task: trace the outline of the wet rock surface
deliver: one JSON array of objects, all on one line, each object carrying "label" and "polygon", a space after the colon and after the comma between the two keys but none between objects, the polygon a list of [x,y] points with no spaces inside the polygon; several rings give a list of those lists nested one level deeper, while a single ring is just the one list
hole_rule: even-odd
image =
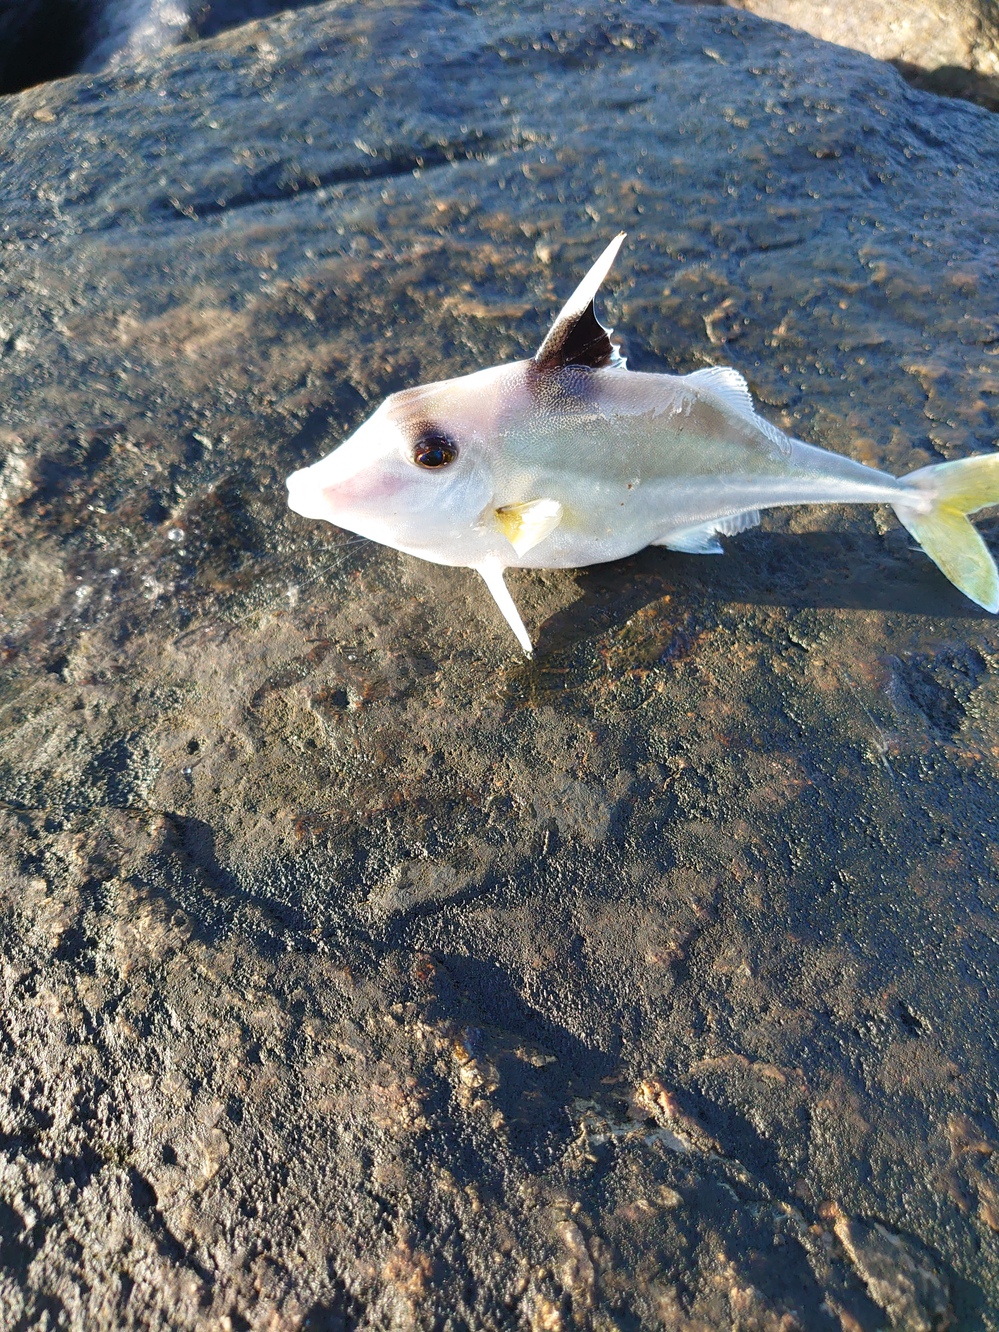
[{"label": "wet rock surface", "polygon": [[995,1013],[999,639],[995,623],[950,589],[887,514],[833,509],[772,515],[714,560],[649,551],[615,565],[513,579],[540,652],[523,662],[473,574],[426,565],[285,512],[282,476],[329,449],[391,389],[527,354],[592,254],[620,227],[630,238],[605,302],[635,367],[675,371],[723,361],[745,372],[768,416],[800,436],[898,471],[992,447],[999,382],[995,210],[999,126],[981,109],[915,92],[883,65],[732,11],[592,2],[548,10],[539,5],[337,4],[248,27],[130,72],[63,82],[1,102],[0,377],[3,521],[0,1166],[0,1319],[5,1327],[878,1328],[996,1328],[999,1198]]}]

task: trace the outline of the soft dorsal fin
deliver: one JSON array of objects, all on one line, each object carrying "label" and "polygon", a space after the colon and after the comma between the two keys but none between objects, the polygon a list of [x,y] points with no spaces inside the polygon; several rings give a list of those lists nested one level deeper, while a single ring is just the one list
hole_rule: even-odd
[{"label": "soft dorsal fin", "polygon": [[688,374],[685,378],[687,382],[706,389],[722,400],[732,411],[751,421],[770,443],[776,456],[787,456],[791,450],[790,440],[780,429],[756,413],[755,406],[747,383],[742,374],[733,368],[721,366],[710,366]]},{"label": "soft dorsal fin", "polygon": [[625,363],[618,346],[610,341],[612,330],[605,327],[595,318],[593,304],[596,293],[609,272],[626,233],[622,232],[612,240],[592,266],[563,307],[533,359],[534,367],[539,371],[554,370],[573,364],[593,368],[611,367],[625,369]]},{"label": "soft dorsal fin", "polygon": [[691,373],[686,376],[687,381],[707,388],[725,400],[729,406],[743,416],[755,418],[755,406],[747,382],[741,373],[731,367],[717,366],[710,366]]}]

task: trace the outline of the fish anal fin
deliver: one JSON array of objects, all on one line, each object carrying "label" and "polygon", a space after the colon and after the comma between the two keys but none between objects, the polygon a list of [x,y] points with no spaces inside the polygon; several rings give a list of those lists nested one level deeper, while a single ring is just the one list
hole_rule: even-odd
[{"label": "fish anal fin", "polygon": [[716,532],[723,535],[734,535],[758,526],[761,521],[760,510],[752,509],[733,514],[717,520],[715,527]]},{"label": "fish anal fin", "polygon": [[495,510],[496,523],[518,556],[522,556],[546,538],[561,522],[563,511],[562,505],[556,500],[544,498],[503,506]]},{"label": "fish anal fin", "polygon": [[503,566],[497,562],[489,562],[476,567],[477,571],[483,579],[497,606],[527,656],[533,657],[533,646],[527,630],[505,583]]},{"label": "fish anal fin", "polygon": [[612,330],[605,327],[596,318],[593,306],[595,296],[611,267],[626,233],[621,232],[602,252],[563,307],[533,359],[534,369],[540,372],[556,370],[571,365],[599,368],[607,367],[626,368],[619,347],[611,341]]},{"label": "fish anal fin", "polygon": [[652,543],[672,550],[695,554],[723,554],[723,548],[717,539],[718,535],[733,535],[758,525],[760,521],[759,510],[748,510],[707,521],[703,523],[675,529]]},{"label": "fish anal fin", "polygon": [[676,529],[651,544],[665,547],[675,551],[694,554],[723,554],[723,549],[715,534],[714,524],[707,524],[698,526]]}]

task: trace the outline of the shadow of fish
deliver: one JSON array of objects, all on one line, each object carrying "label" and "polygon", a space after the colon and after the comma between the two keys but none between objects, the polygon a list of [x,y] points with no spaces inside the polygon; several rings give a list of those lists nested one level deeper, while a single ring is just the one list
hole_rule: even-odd
[{"label": "shadow of fish", "polygon": [[966,515],[999,501],[999,453],[926,467],[899,478],[790,437],[756,413],[745,379],[732,368],[711,367],[683,376],[631,372],[594,312],[593,301],[625,237],[621,234],[608,245],[566,303],[534,357],[392,394],[360,428],[327,457],[288,476],[289,506],[304,517],[323,519],[406,553],[446,565],[471,567],[480,574],[524,651],[531,655],[532,642],[503,579],[506,567],[574,567],[618,559],[652,544],[690,553],[721,554],[718,538],[755,526],[764,508],[800,504],[887,503],[933,561],[967,597],[991,612],[999,611],[999,578],[993,558]]}]

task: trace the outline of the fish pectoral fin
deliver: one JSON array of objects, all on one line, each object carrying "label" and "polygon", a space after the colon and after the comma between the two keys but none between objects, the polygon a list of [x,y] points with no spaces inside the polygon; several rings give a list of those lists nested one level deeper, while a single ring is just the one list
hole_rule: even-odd
[{"label": "fish pectoral fin", "polygon": [[563,508],[558,501],[550,499],[539,499],[502,506],[494,511],[496,523],[519,557],[536,546],[556,528],[562,520]]},{"label": "fish pectoral fin", "polygon": [[533,647],[530,637],[517,608],[507,588],[503,577],[504,567],[496,562],[490,562],[476,567],[503,616],[515,635],[527,657],[533,657]]},{"label": "fish pectoral fin", "polygon": [[723,554],[722,546],[717,539],[718,535],[733,535],[758,525],[760,521],[759,510],[749,510],[715,519],[704,523],[675,529],[652,543],[672,550],[697,554]]}]

